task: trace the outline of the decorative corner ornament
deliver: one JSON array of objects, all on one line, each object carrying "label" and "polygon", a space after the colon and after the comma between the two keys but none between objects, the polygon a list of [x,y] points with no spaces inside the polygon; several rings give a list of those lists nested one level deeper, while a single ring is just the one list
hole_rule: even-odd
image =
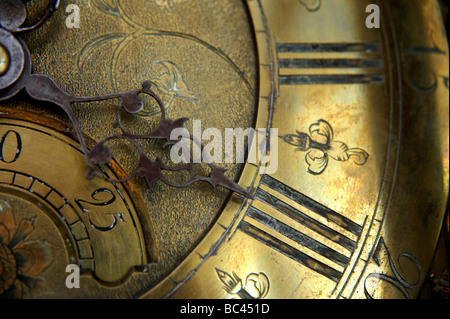
[{"label": "decorative corner ornament", "polygon": [[[16,37],[18,33],[36,29],[52,16],[59,6],[59,0],[52,0],[36,23],[29,25],[23,25],[27,17],[27,11],[23,0],[5,0],[0,3],[0,71],[2,70],[0,77],[0,101],[11,98],[24,89],[35,100],[52,103],[62,109],[68,117],[84,154],[89,169],[86,174],[87,178],[99,177],[113,183],[125,182],[137,176],[144,178],[149,186],[155,181],[159,180],[173,187],[186,187],[196,182],[202,181],[208,183],[214,188],[221,186],[247,197],[253,198],[249,192],[224,175],[225,170],[211,163],[207,163],[211,170],[209,176],[200,176],[195,172],[192,159],[185,165],[180,165],[173,167],[165,164],[159,157],[154,160],[150,159],[136,141],[142,139],[158,139],[167,141],[165,146],[173,145],[179,141],[169,137],[174,129],[181,128],[188,118],[181,118],[174,120],[166,118],[164,103],[161,100],[151,88],[156,84],[149,81],[144,82],[141,89],[127,91],[90,97],[73,96],[61,90],[51,78],[45,75],[32,73],[30,54],[26,45],[20,38]],[[72,103],[100,101],[119,98],[120,102],[116,111],[118,126],[123,133],[108,137],[99,142],[89,151],[73,112]],[[124,179],[116,180],[103,177],[98,170],[96,166],[108,163],[112,158],[113,154],[106,142],[119,139],[129,141],[136,149],[139,155],[139,162],[136,168]],[[122,124],[121,117],[122,110],[129,114],[138,114],[145,108],[140,94],[148,95],[156,101],[160,109],[160,122],[154,130],[146,134],[133,134],[125,130]],[[188,171],[190,176],[184,183],[174,183],[164,176],[163,171]],[[203,145],[191,135],[187,137],[203,151]]]},{"label": "decorative corner ornament", "polygon": [[266,297],[270,289],[270,283],[269,279],[266,274],[262,273],[252,273],[247,276],[244,283],[238,275],[233,271],[232,275],[226,272],[216,268],[216,272],[219,279],[223,284],[223,288],[228,294],[233,296],[234,300],[237,296],[241,299],[262,299]]},{"label": "decorative corner ornament", "polygon": [[369,154],[365,151],[359,148],[349,148],[345,143],[334,140],[334,134],[331,126],[326,120],[320,120],[316,123],[312,124],[309,128],[309,134],[297,131],[297,134],[290,134],[282,136],[281,139],[292,146],[296,146],[296,151],[307,152],[305,159],[308,165],[308,172],[314,175],[321,175],[327,167],[330,158],[339,161],[347,161],[351,158],[356,165],[364,165],[367,161]]}]

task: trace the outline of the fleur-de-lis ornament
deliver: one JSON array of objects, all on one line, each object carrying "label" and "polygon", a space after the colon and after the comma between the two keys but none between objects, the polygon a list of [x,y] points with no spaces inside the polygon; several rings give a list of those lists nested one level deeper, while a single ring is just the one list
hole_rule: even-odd
[{"label": "fleur-de-lis ornament", "polygon": [[347,161],[351,158],[356,165],[364,165],[366,162],[369,156],[367,152],[359,148],[349,148],[345,143],[334,140],[334,134],[331,126],[326,120],[319,120],[318,122],[311,125],[309,129],[309,134],[297,131],[297,134],[290,134],[282,136],[280,138],[290,145],[295,146],[297,151],[307,152],[305,159],[308,165],[308,172],[315,175],[321,175],[327,167],[330,158],[339,161]]},{"label": "fleur-de-lis ornament", "polygon": [[228,294],[237,296],[243,299],[262,299],[269,293],[270,285],[268,277],[263,273],[255,274],[257,273],[252,273],[247,276],[244,283],[242,281],[235,272],[231,275],[223,271],[216,268],[216,272],[220,280],[224,284],[223,288]]}]

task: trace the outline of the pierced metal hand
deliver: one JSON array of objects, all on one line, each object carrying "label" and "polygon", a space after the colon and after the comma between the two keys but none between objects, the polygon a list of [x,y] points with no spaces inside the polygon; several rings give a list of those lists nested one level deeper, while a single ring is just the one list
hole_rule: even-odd
[{"label": "pierced metal hand", "polygon": [[[221,186],[247,197],[253,197],[249,192],[224,175],[225,169],[216,166],[208,162],[211,172],[209,176],[199,176],[195,171],[191,160],[185,165],[172,167],[164,164],[159,157],[154,161],[150,159],[137,143],[137,139],[161,139],[166,141],[166,145],[171,145],[177,142],[170,138],[171,133],[174,129],[182,127],[187,118],[172,120],[166,118],[164,106],[161,100],[151,89],[152,83],[148,81],[144,82],[141,89],[91,97],[82,97],[70,95],[59,88],[50,77],[40,74],[32,74],[30,54],[24,41],[14,36],[19,32],[29,31],[42,25],[53,13],[59,7],[59,0],[53,0],[35,24],[28,26],[22,26],[26,18],[27,14],[24,2],[17,0],[1,0],[0,5],[0,59],[2,51],[6,53],[4,72],[0,72],[0,101],[8,99],[24,89],[35,100],[50,102],[62,109],[68,117],[79,141],[89,169],[86,175],[88,178],[99,177],[114,183],[124,182],[138,176],[144,178],[150,187],[153,181],[159,180],[173,187],[186,187],[198,181],[210,183],[214,188]],[[117,123],[123,134],[110,136],[96,144],[92,149],[88,150],[71,105],[74,103],[99,101],[119,98],[120,103],[117,109]],[[107,179],[100,174],[95,166],[108,163],[112,157],[112,152],[105,143],[117,139],[127,140],[135,147],[139,154],[139,163],[132,173],[125,179],[117,180]],[[150,95],[160,107],[161,115],[160,122],[151,133],[136,135],[126,131],[122,125],[121,116],[122,111],[132,114],[140,112],[144,106],[140,94]],[[187,170],[190,174],[190,178],[183,183],[178,184],[168,180],[163,173],[163,171],[176,171]],[[190,134],[189,138],[203,151],[203,145]],[[2,64],[0,60],[0,69]]]}]

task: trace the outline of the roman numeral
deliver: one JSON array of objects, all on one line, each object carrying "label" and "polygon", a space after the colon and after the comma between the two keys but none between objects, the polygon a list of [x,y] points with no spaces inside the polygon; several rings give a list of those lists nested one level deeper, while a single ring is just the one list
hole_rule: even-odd
[{"label": "roman numeral", "polygon": [[[265,189],[272,190],[270,193],[261,187],[255,193],[255,200],[246,212],[246,216],[239,225],[238,229],[262,243],[275,250],[337,283],[341,278],[345,269],[349,264],[351,255],[355,249],[363,227],[349,219],[324,206],[290,187],[267,175],[263,175],[261,182]],[[301,209],[295,208],[287,202],[289,200],[299,204]],[[315,214],[327,222],[322,222],[311,216]],[[275,210],[277,214],[270,213]]]},{"label": "roman numeral", "polygon": [[383,62],[380,56],[381,47],[379,43],[277,43],[276,47],[278,60],[279,78],[279,85],[300,85],[323,84],[359,84],[384,83],[383,68]]}]

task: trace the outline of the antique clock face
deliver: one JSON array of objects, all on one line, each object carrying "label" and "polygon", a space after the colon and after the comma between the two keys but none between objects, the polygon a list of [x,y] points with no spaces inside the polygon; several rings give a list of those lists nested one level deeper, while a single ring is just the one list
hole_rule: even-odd
[{"label": "antique clock face", "polygon": [[[444,216],[448,193],[448,46],[438,1],[264,0],[132,0],[108,0],[29,2],[22,8],[22,1],[4,0],[0,7],[0,282],[0,295],[13,298],[341,298],[416,298],[431,261]],[[168,138],[169,128],[183,128],[200,140],[214,160],[213,166],[205,159],[183,168],[173,161],[175,141]],[[237,132],[258,132],[251,141]],[[230,141],[225,138],[228,129],[236,133]]]}]

